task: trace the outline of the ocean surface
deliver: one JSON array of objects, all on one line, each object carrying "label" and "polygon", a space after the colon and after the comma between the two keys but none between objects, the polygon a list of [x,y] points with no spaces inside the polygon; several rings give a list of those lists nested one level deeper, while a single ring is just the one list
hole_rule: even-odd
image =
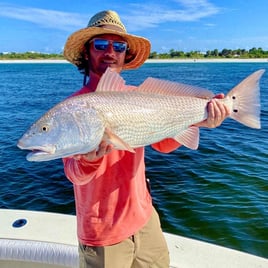
[{"label": "ocean surface", "polygon": [[[262,130],[250,129],[228,118],[218,129],[202,129],[199,149],[195,151],[185,148],[181,148],[169,154],[161,154],[153,151],[150,147],[146,148],[147,177],[150,178],[154,203],[160,215],[164,231],[218,244],[268,258],[268,71],[261,80],[261,99],[262,105],[261,116]],[[72,185],[65,177],[60,159],[47,162],[28,162],[25,157],[26,152],[16,148],[17,141],[30,125],[46,111],[81,87],[83,77],[72,64],[58,63],[36,63],[14,64],[0,64],[0,204],[0,208],[33,210],[75,214]],[[210,89],[215,93],[226,93],[246,76],[259,69],[268,69],[268,63],[146,63],[140,69],[121,73],[128,84],[137,85],[149,76],[192,84]]]}]

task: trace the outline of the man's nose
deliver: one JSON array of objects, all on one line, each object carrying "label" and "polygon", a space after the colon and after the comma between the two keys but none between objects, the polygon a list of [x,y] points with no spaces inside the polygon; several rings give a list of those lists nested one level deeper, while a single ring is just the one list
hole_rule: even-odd
[{"label": "man's nose", "polygon": [[109,53],[114,53],[115,52],[113,46],[112,42],[109,42],[109,43],[105,51],[105,52],[111,54]]}]

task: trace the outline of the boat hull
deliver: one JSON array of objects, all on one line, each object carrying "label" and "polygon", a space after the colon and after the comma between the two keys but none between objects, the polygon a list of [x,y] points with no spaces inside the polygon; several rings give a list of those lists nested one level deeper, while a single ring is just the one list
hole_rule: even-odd
[{"label": "boat hull", "polygon": [[[79,260],[78,255],[76,231],[76,216],[55,213],[17,210],[0,209],[0,223],[1,227],[0,248],[0,268],[7,268],[13,267],[20,268],[43,268],[78,267]],[[268,259],[204,242],[168,233],[164,233],[169,249],[171,262],[169,267],[176,268],[224,268],[228,267],[233,268],[268,268]]]}]

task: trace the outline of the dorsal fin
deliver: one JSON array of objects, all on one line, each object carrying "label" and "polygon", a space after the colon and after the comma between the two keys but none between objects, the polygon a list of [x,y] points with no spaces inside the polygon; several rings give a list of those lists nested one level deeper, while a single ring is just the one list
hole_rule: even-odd
[{"label": "dorsal fin", "polygon": [[109,91],[125,91],[127,90],[127,86],[125,85],[125,81],[119,74],[108,67],[105,72],[102,76],[99,82],[97,87],[96,92]]},{"label": "dorsal fin", "polygon": [[158,94],[168,95],[189,96],[202,98],[206,99],[210,99],[214,97],[214,94],[210,91],[206,89],[199,87],[185,84],[181,83],[173,82],[165,80],[148,77],[137,89],[139,91]]},{"label": "dorsal fin", "polygon": [[96,92],[109,91],[129,91],[135,89],[141,92],[168,95],[189,96],[202,98],[206,99],[210,99],[214,97],[214,94],[210,91],[206,89],[199,87],[185,84],[181,83],[168,81],[166,80],[158,79],[150,77],[145,80],[139,87],[129,86],[126,85],[124,80],[119,74],[108,67],[104,74],[102,76],[99,82],[97,87]]}]

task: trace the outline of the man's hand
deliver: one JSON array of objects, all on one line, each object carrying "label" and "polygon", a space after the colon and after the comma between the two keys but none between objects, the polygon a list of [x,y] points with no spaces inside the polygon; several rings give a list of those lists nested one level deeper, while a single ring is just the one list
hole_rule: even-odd
[{"label": "man's hand", "polygon": [[112,145],[107,143],[106,141],[102,141],[99,146],[99,148],[95,150],[85,154],[78,154],[73,156],[74,159],[76,160],[80,160],[82,158],[88,161],[94,161],[98,159],[111,152],[113,148],[113,146]]},{"label": "man's hand", "polygon": [[230,115],[230,112],[228,108],[222,103],[216,100],[218,99],[222,99],[224,98],[224,94],[218,94],[209,102],[207,108],[208,112],[208,116],[207,119],[197,124],[195,124],[195,126],[200,127],[215,128],[221,125],[224,120]]}]

